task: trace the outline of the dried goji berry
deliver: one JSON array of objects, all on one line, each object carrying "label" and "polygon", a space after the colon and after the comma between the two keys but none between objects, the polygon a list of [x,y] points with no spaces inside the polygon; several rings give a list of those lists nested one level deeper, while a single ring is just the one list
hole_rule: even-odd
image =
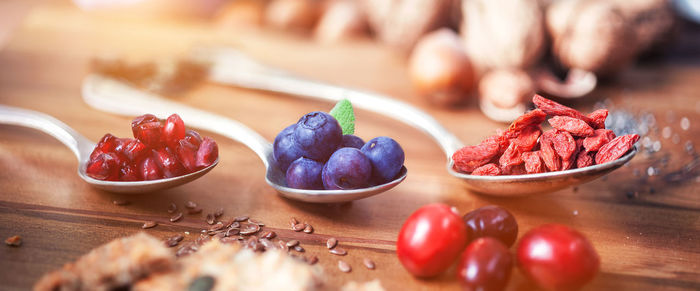
[{"label": "dried goji berry", "polygon": [[524,163],[521,156],[521,152],[518,147],[515,143],[511,143],[504,153],[499,159],[499,164],[503,172],[510,172],[511,167]]},{"label": "dried goji berry", "polygon": [[541,134],[541,129],[539,125],[533,125],[527,127],[520,131],[515,137],[510,139],[510,142],[515,144],[521,152],[531,151],[537,144],[538,139]]},{"label": "dried goji berry", "polygon": [[590,136],[594,134],[594,129],[588,124],[584,121],[580,119],[575,118],[566,116],[556,116],[548,120],[550,124],[553,128],[571,133],[572,135],[585,137],[586,136]]},{"label": "dried goji berry", "polygon": [[596,129],[594,135],[587,137],[583,140],[583,146],[587,152],[593,152],[598,151],[601,147],[609,142],[614,138],[614,134],[612,130],[604,129]]},{"label": "dried goji berry", "polygon": [[540,155],[546,167],[551,171],[559,171],[561,168],[561,163],[560,158],[556,152],[552,145],[552,140],[546,137],[547,132],[545,132],[540,139]]},{"label": "dried goji berry", "polygon": [[534,125],[538,125],[542,123],[546,118],[547,114],[543,111],[539,109],[535,109],[526,113],[519,117],[509,126],[508,131],[516,134],[527,127]]},{"label": "dried goji berry", "polygon": [[591,120],[588,122],[593,128],[597,129],[601,129],[605,128],[605,121],[609,113],[607,109],[600,109],[594,111],[587,115],[587,117]]},{"label": "dried goji berry", "polygon": [[544,166],[541,159],[539,151],[534,151],[532,152],[523,152],[521,155],[524,162],[525,169],[527,174],[542,173],[545,171]]},{"label": "dried goji berry", "polygon": [[580,152],[576,160],[576,164],[577,168],[582,168],[587,167],[593,165],[593,160],[592,153],[582,152]]},{"label": "dried goji berry", "polygon": [[501,174],[500,168],[495,164],[494,163],[490,163],[485,165],[484,165],[476,169],[471,173],[472,175],[489,176],[496,176]]},{"label": "dried goji berry", "polygon": [[501,170],[501,173],[505,175],[522,175],[527,174],[526,169],[525,171],[524,163],[522,164],[517,165],[510,167],[510,168],[508,172],[504,172],[502,168]]},{"label": "dried goji berry", "polygon": [[490,138],[475,146],[466,146],[454,153],[452,157],[456,169],[461,172],[470,173],[477,168],[487,163],[499,153],[499,145],[496,140]]},{"label": "dried goji berry", "polygon": [[542,110],[547,114],[553,116],[566,116],[571,117],[585,121],[586,123],[590,123],[590,118],[589,118],[578,111],[574,109],[545,98],[539,95],[535,94],[533,98],[533,102],[538,108]]},{"label": "dried goji berry", "polygon": [[495,135],[489,137],[484,141],[482,143],[486,142],[490,143],[494,143],[498,145],[498,155],[502,154],[510,144],[509,138],[507,136],[506,132],[501,132],[503,133],[498,133]]},{"label": "dried goji berry", "polygon": [[567,160],[571,158],[573,154],[577,151],[577,147],[576,142],[571,134],[565,131],[556,131],[551,137],[552,143],[553,141],[553,146],[557,153],[563,160]]},{"label": "dried goji berry", "polygon": [[608,143],[602,146],[598,152],[595,157],[595,164],[601,164],[613,161],[621,157],[632,148],[639,138],[639,135],[635,134],[631,134],[617,137]]}]

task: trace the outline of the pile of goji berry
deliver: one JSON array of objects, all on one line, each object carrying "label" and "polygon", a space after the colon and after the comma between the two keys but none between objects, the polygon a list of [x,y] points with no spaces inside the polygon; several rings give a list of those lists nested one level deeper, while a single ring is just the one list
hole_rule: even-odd
[{"label": "pile of goji berry", "polygon": [[[454,153],[452,157],[456,170],[473,175],[517,175],[559,171],[605,163],[616,160],[632,149],[639,138],[638,134],[633,134],[616,137],[612,130],[605,129],[605,122],[609,110],[601,109],[585,115],[574,109],[547,99],[536,94],[532,100],[538,108],[522,115],[512,123],[506,131],[487,138],[478,145],[464,147]],[[548,121],[552,129],[543,132],[540,125],[548,115],[552,116]]]}]

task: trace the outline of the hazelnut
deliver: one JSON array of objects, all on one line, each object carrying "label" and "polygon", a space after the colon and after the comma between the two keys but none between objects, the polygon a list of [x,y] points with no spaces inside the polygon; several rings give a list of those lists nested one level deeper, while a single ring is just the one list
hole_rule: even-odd
[{"label": "hazelnut", "polygon": [[545,35],[543,23],[543,15],[540,4],[537,0],[464,0],[462,6],[463,20],[461,28],[461,32],[468,55],[474,60],[474,64],[479,72],[484,72],[494,68],[526,68],[537,62],[545,48]]},{"label": "hazelnut", "polygon": [[419,40],[409,59],[409,69],[410,77],[416,89],[430,101],[435,104],[443,106],[455,105],[466,100],[474,85],[474,76],[469,57],[465,53],[458,35],[449,29],[444,28],[425,35]]},{"label": "hazelnut", "polygon": [[327,6],[315,30],[315,37],[318,41],[328,43],[350,38],[366,35],[368,31],[368,26],[366,17],[364,13],[360,8],[356,1],[350,0],[336,0],[330,2]]},{"label": "hazelnut", "polygon": [[313,28],[317,21],[321,10],[321,2],[314,0],[273,0],[268,5],[265,12],[265,23],[275,28],[291,31],[300,32],[309,32]]},{"label": "hazelnut", "polygon": [[479,81],[479,94],[481,98],[487,100],[497,108],[505,109],[509,109],[521,104],[534,95],[534,83],[527,73],[518,69],[497,69],[489,72]]}]

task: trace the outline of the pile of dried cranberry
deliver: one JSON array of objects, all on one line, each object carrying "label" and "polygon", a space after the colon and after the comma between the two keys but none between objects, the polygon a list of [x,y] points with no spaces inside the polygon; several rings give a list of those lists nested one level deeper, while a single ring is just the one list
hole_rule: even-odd
[{"label": "pile of dried cranberry", "polygon": [[218,146],[213,139],[206,137],[202,138],[196,131],[186,129],[183,121],[177,114],[173,114],[166,119],[164,123],[151,113],[134,118],[131,124],[133,134],[135,138],[118,138],[108,133],[100,140],[91,154],[86,170],[87,175],[97,180],[122,181],[133,181],[152,180],[175,177],[194,172],[212,165],[218,157]]},{"label": "pile of dried cranberry", "polygon": [[[559,171],[606,163],[616,160],[632,149],[639,137],[635,134],[616,137],[612,130],[605,129],[605,122],[609,110],[601,109],[585,115],[576,110],[547,99],[536,94],[532,101],[539,108],[528,112],[516,119],[506,131],[490,137],[477,145],[465,147],[455,152],[452,157],[457,171],[474,175],[517,175]],[[553,117],[547,121],[554,128],[543,132],[540,125],[548,115]]]}]

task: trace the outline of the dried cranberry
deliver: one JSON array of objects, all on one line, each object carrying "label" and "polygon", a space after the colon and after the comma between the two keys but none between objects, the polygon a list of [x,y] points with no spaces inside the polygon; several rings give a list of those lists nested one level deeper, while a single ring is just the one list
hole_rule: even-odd
[{"label": "dried cranberry", "polygon": [[497,239],[509,247],[515,242],[518,232],[518,225],[514,217],[510,212],[503,208],[495,205],[489,205],[474,210],[464,215],[463,219],[467,225],[468,237],[472,240],[481,237],[492,237]]},{"label": "dried cranberry", "polygon": [[91,177],[95,179],[102,180],[117,180],[119,177],[119,170],[120,166],[119,159],[114,153],[101,153],[89,161],[86,170],[86,174]]},{"label": "dried cranberry", "polygon": [[177,159],[170,149],[166,147],[153,150],[153,156],[154,160],[159,167],[162,171],[165,178],[169,178],[179,176],[185,173],[185,169],[181,163]]},{"label": "dried cranberry", "polygon": [[521,156],[524,162],[526,173],[530,174],[539,173],[543,173],[545,170],[540,155],[540,151],[535,151],[531,152],[525,152],[521,154]]},{"label": "dried cranberry", "polygon": [[209,137],[205,137],[196,153],[196,160],[195,164],[197,168],[204,168],[209,166],[214,163],[218,157],[218,147],[215,141]]},{"label": "dried cranberry", "polygon": [[137,169],[144,180],[153,180],[162,179],[163,175],[162,171],[153,156],[146,156],[139,164]]},{"label": "dried cranberry", "polygon": [[182,119],[176,114],[172,114],[166,119],[165,124],[163,128],[163,138],[165,142],[169,147],[174,148],[177,146],[179,140],[184,139],[186,132],[185,125]]}]

